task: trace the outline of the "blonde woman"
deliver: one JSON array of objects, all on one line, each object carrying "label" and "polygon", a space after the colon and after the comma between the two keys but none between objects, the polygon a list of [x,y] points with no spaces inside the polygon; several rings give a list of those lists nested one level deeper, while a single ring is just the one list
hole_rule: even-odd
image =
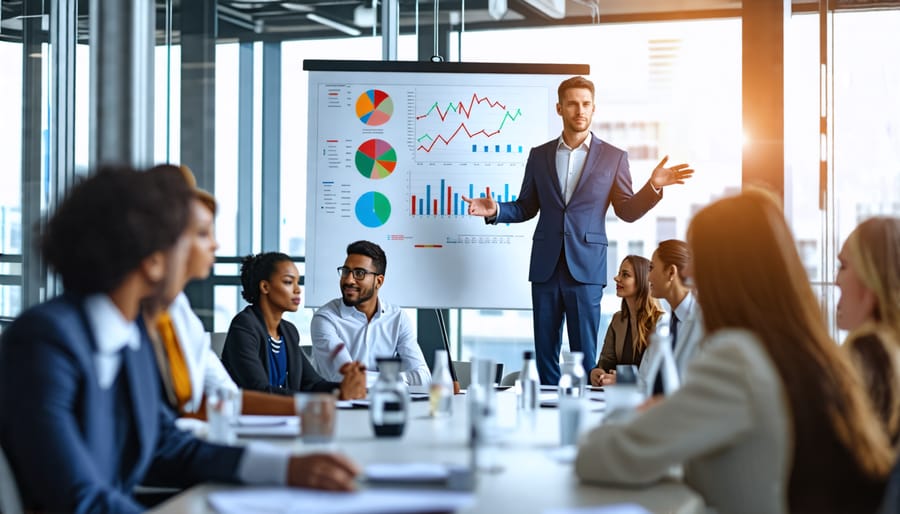
[{"label": "blonde woman", "polygon": [[839,328],[850,331],[844,346],[860,370],[870,397],[891,442],[896,446],[900,435],[900,266],[900,217],[876,217],[863,222],[847,238],[838,256],[839,264],[836,283],[842,294],[837,307],[837,323]]},{"label": "blonde woman", "polygon": [[650,335],[663,312],[656,299],[650,296],[648,277],[650,261],[642,256],[629,255],[624,258],[614,279],[616,286],[616,295],[622,299],[621,310],[614,314],[607,331],[597,366],[591,371],[590,380],[592,385],[599,386],[615,383],[615,367],[620,364],[630,364],[639,365],[649,342]]},{"label": "blonde woman", "polygon": [[708,507],[720,513],[780,513],[875,512],[881,500],[894,455],[871,407],[856,370],[830,336],[780,207],[771,196],[758,192],[749,192],[717,201],[699,212],[690,223],[688,238],[692,259],[685,276],[693,276],[708,335],[681,388],[637,415],[629,423],[603,425],[583,438],[574,467],[583,481],[608,484],[645,484],[664,478],[674,464],[684,464],[684,482],[703,496]]}]

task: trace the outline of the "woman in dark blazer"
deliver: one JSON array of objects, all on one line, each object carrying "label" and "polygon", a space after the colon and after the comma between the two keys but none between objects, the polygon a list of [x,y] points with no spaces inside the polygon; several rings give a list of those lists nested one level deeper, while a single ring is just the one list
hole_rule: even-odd
[{"label": "woman in dark blazer", "polygon": [[614,383],[614,370],[618,364],[630,364],[639,365],[657,321],[663,313],[656,299],[650,296],[648,277],[650,261],[642,256],[628,255],[622,261],[618,273],[614,278],[616,285],[616,295],[622,299],[621,310],[614,314],[607,331],[597,366],[591,371],[590,378],[591,384],[597,386]]},{"label": "woman in dark blazer", "polygon": [[222,360],[226,369],[240,388],[279,394],[290,394],[303,391],[332,391],[338,388],[341,399],[363,398],[366,394],[364,367],[357,362],[348,363],[341,370],[344,377],[341,382],[326,381],[317,373],[300,348],[298,331],[292,323],[282,319],[284,312],[296,312],[300,305],[299,271],[287,255],[275,251],[244,257],[241,270],[242,296],[251,304],[233,318],[223,347]]}]

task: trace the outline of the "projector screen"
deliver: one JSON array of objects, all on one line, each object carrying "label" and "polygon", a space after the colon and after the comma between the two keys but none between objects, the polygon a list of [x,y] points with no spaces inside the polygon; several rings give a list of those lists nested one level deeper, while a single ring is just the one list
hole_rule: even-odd
[{"label": "projector screen", "polygon": [[530,149],[560,135],[561,122],[555,108],[559,83],[570,76],[590,74],[588,65],[334,61],[303,61],[309,76],[308,179],[305,298],[306,306],[319,306],[341,295],[336,268],[344,263],[348,243],[365,238],[383,247],[388,263],[380,298],[405,307],[531,309],[528,269],[535,220],[520,224],[486,225],[482,218],[467,215],[462,196],[490,196],[499,201],[512,201],[517,197]]}]

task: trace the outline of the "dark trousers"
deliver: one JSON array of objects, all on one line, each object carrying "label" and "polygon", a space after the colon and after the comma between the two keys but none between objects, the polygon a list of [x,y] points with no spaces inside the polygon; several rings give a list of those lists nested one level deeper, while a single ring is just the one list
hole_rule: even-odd
[{"label": "dark trousers", "polygon": [[542,385],[557,385],[560,377],[559,355],[561,346],[563,319],[567,321],[570,350],[584,353],[583,363],[587,377],[596,363],[598,332],[600,321],[600,305],[604,287],[597,284],[587,284],[576,281],[571,275],[563,255],[558,262],[555,272],[547,282],[532,283],[533,316],[536,362]]}]

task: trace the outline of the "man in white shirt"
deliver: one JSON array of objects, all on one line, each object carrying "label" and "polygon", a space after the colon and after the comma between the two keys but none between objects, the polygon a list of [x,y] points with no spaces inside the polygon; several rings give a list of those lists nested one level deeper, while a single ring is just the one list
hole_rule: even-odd
[{"label": "man in white shirt", "polygon": [[377,370],[376,358],[399,356],[401,360],[401,378],[409,385],[425,385],[430,383],[431,375],[408,317],[400,308],[379,299],[378,292],[384,283],[386,267],[386,254],[377,244],[367,241],[357,241],[347,246],[347,257],[343,265],[338,268],[342,297],[334,299],[316,311],[311,324],[311,336],[313,344],[313,361],[319,373],[327,380],[340,380],[340,369],[346,362],[359,361],[370,370]]}]

